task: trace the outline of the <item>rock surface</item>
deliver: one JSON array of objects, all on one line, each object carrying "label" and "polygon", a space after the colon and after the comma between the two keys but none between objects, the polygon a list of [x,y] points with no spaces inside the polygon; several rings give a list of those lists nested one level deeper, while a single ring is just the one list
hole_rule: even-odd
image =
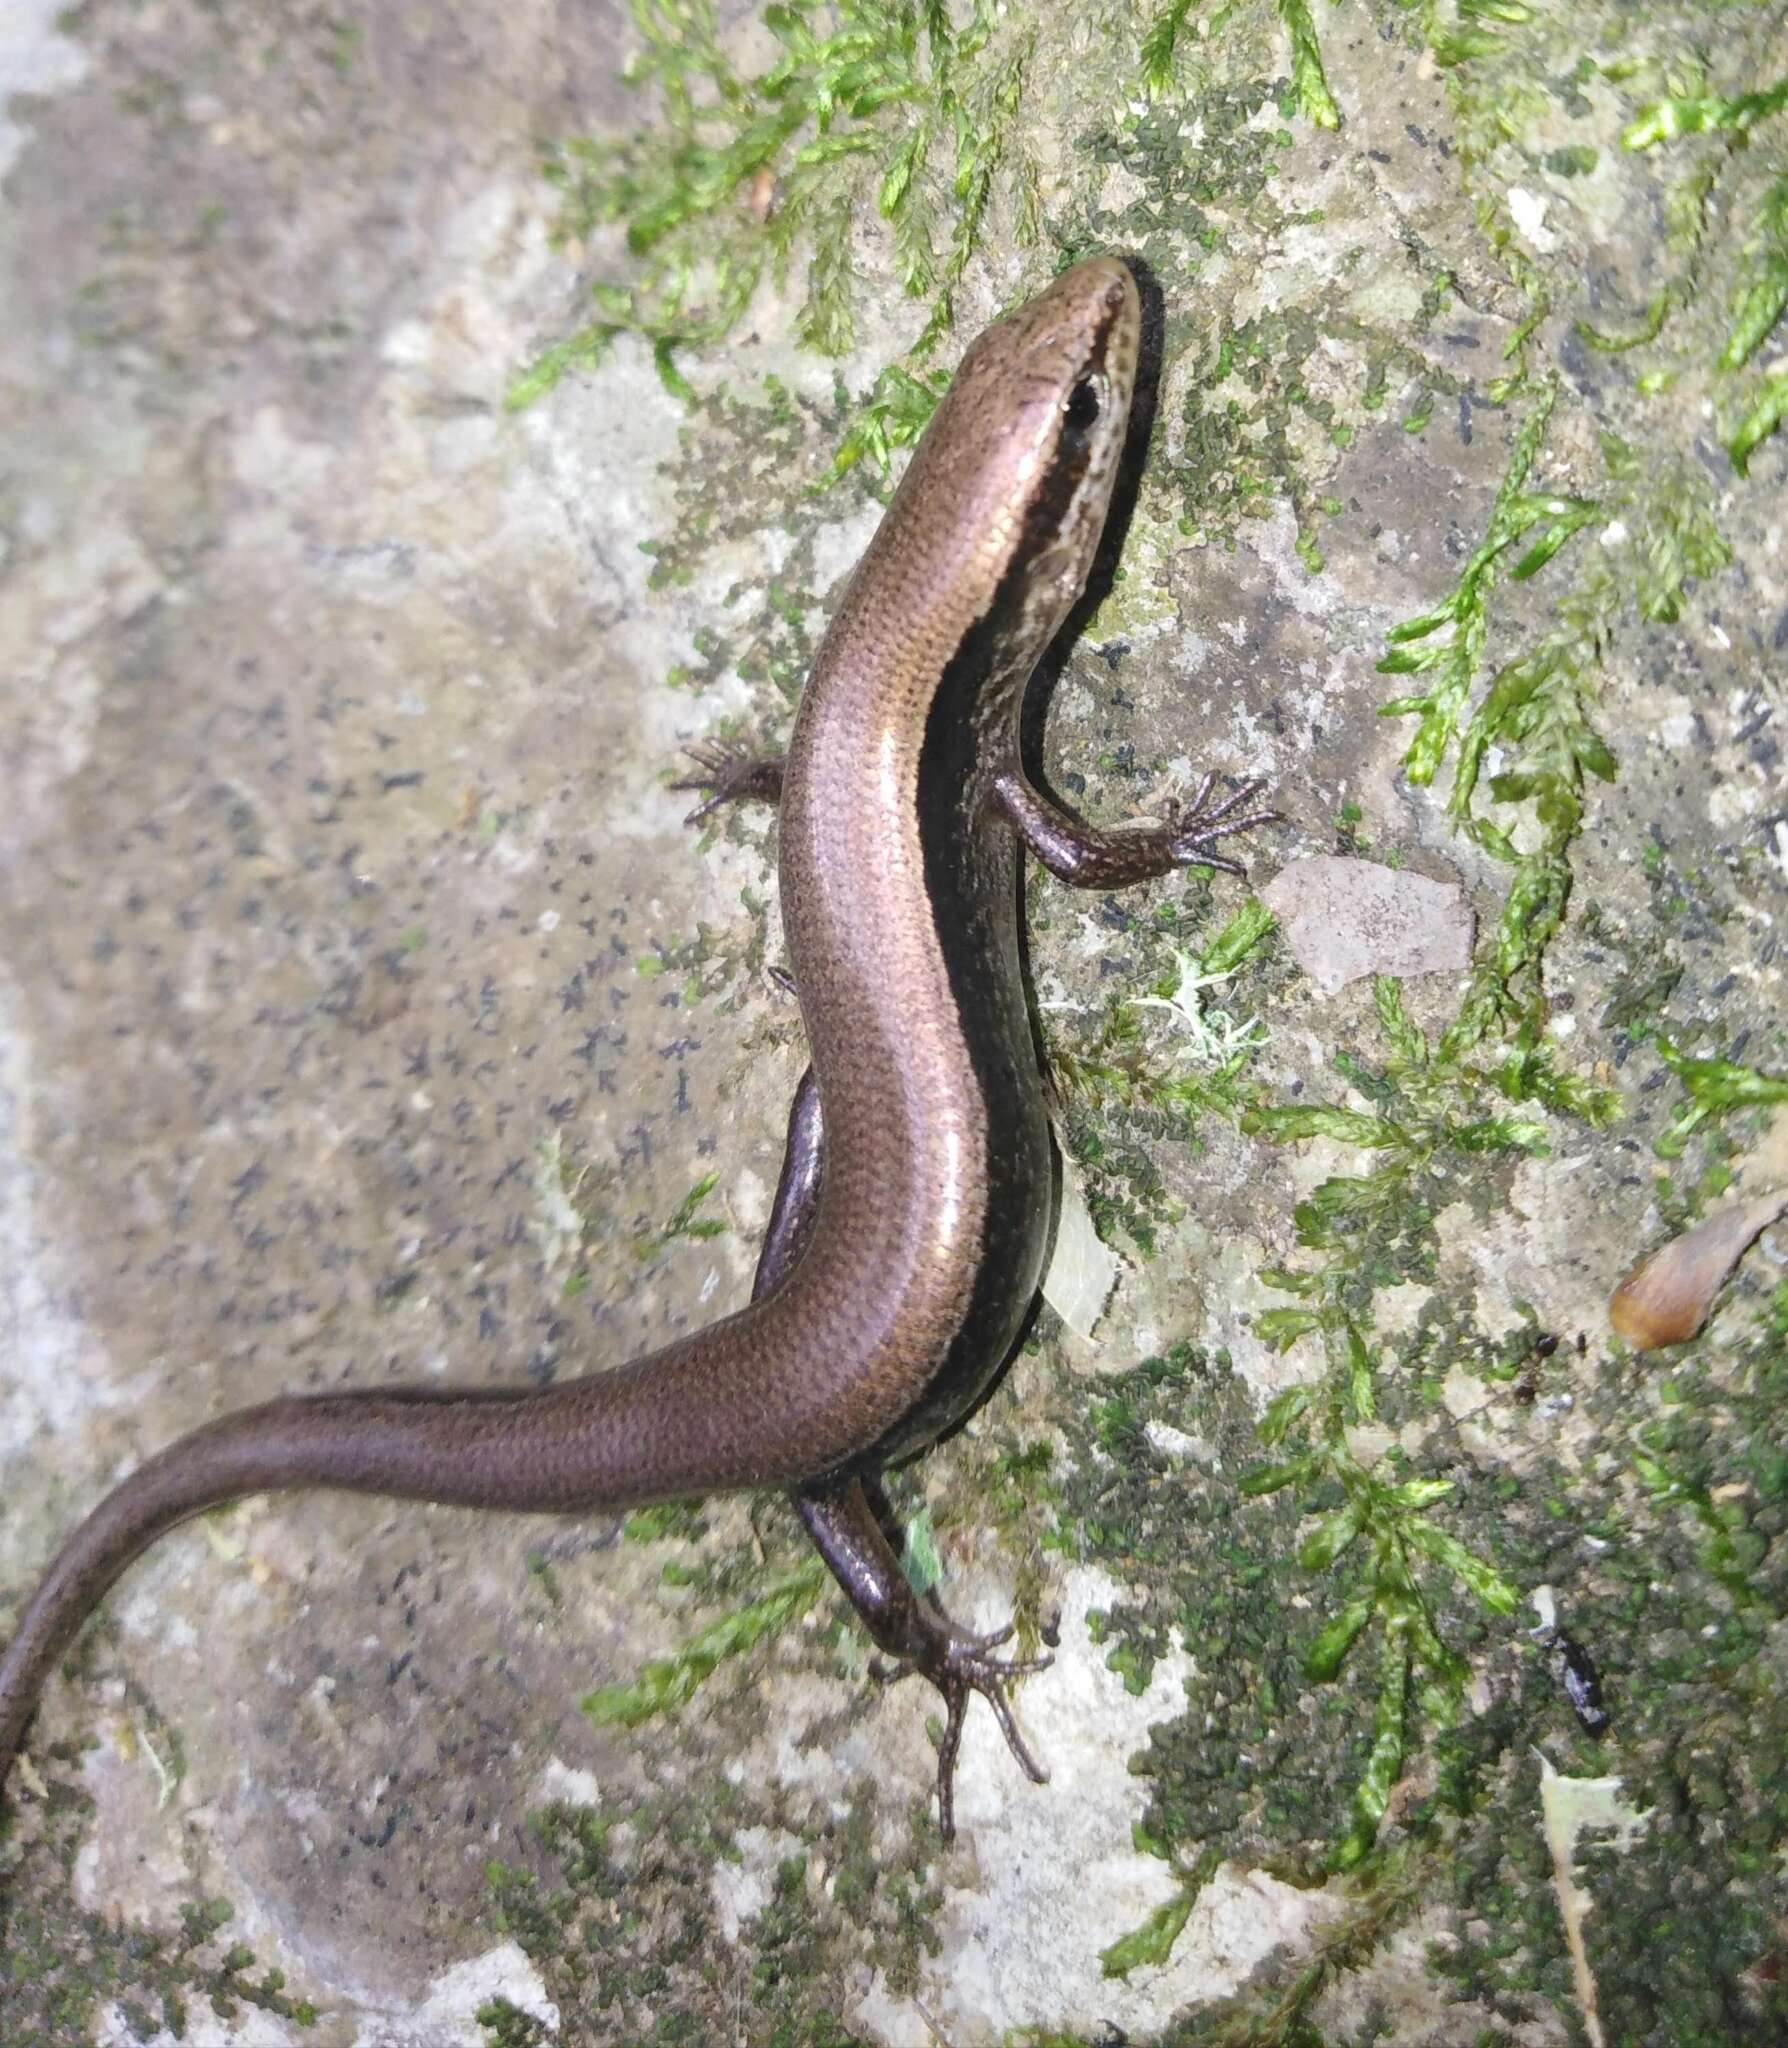
[{"label": "rock surface", "polygon": [[[795,589],[793,639],[808,645],[877,514],[860,483],[809,503],[836,438],[831,365],[793,345],[793,300],[768,287],[686,414],[635,339],[519,414],[503,397],[618,248],[555,249],[537,138],[618,130],[641,113],[617,72],[634,30],[619,2],[369,9],[27,3],[0,23],[0,1387],[0,1629],[74,1519],[147,1452],[210,1416],[283,1390],[545,1381],[648,1348],[745,1298],[801,1054],[798,1015],[762,972],[778,958],[770,827],[747,817],[698,842],[667,782],[681,746],[727,720],[774,725],[787,696],[730,664],[677,689],[738,617],[732,587]],[[1055,1781],[1031,1789],[974,1712],[953,1852],[930,1829],[931,1705],[914,1686],[877,1690],[829,1592],[669,1720],[600,1729],[578,1710],[801,1564],[794,1525],[775,1503],[721,1502],[654,1522],[502,1520],[336,1499],[261,1500],[170,1538],[127,1578],[39,1717],[31,1797],[0,1848],[0,2034],[8,2043],[443,2048],[660,2040],[986,2044],[1026,2026],[1139,2043],[1311,1956],[1358,1900],[1319,1878],[1371,1746],[1376,1664],[1318,1688],[1299,1662],[1341,1592],[1295,1555],[1331,1495],[1240,1497],[1261,1402],[1322,1380],[1320,1340],[1268,1341],[1299,1205],[1360,1162],[1332,1133],[1280,1147],[1206,1112],[1102,1127],[1095,1216],[1132,1262],[1092,1341],[1048,1331],[982,1417],[895,1489],[934,1532],[949,1605],[967,1622],[1060,1617],[1059,1661],[1017,1703]],[[1755,1414],[1710,1406],[1671,1496],[1634,1478],[1633,1429],[1683,1412],[1617,1354],[1572,1351],[1633,1252],[1688,1200],[1644,1150],[1680,1105],[1628,1021],[1667,1000],[1732,1059],[1785,1072],[1781,438],[1741,489],[1692,401],[1661,389],[1652,415],[1710,476],[1733,561],[1653,631],[1628,611],[1596,680],[1622,779],[1590,796],[1567,924],[1544,964],[1554,1046],[1623,1097],[1615,1128],[1549,1117],[1546,1155],[1437,1155],[1413,1236],[1385,1238],[1373,1345],[1391,1391],[1347,1438],[1361,1469],[1453,1485],[1456,1535],[1524,1586],[1549,1576],[1604,1663],[1630,1798],[1676,1800],[1625,1922],[1605,1897],[1584,1924],[1606,2025],[1651,1999],[1669,2038],[1745,2039],[1766,1995],[1766,1882],[1731,1878],[1726,1844],[1779,1871],[1784,1823],[1742,1761],[1774,1741],[1759,1629],[1784,1587],[1781,1478]],[[1494,932],[1508,873],[1401,774],[1410,721],[1379,718],[1385,629],[1443,598],[1487,527],[1522,414],[1487,402],[1523,316],[1460,177],[1460,90],[1387,11],[1320,18],[1339,136],[1286,113],[1282,32],[1263,9],[1253,112],[1212,97],[1176,149],[1274,151],[1258,183],[1183,202],[1165,316],[1253,335],[1294,417],[1210,459],[1225,478],[1286,430],[1323,444],[1321,485],[1257,497],[1227,533],[1139,517],[1123,583],[1058,684],[1045,751],[1058,788],[1104,818],[1146,812],[1206,765],[1271,779],[1289,825],[1254,842],[1252,868],[1388,852],[1461,877],[1481,931]],[[1530,1647],[1439,1575],[1422,1583],[1473,1673],[1450,1759],[1488,1801],[1436,1863],[1384,1868],[1384,1924],[1315,2007],[1334,2041],[1564,2041],[1574,2023],[1531,1755],[1580,1740]],[[1616,307],[1642,305],[1675,259],[1610,181],[1619,111],[1600,76],[1573,85],[1603,155],[1579,175],[1564,113],[1535,113],[1510,231]],[[1197,951],[1246,894],[1221,878],[1108,902],[1032,885],[1031,960],[1046,1018],[1150,987],[1162,934]],[[1242,998],[1271,1036],[1252,1073],[1291,1104],[1346,1098],[1333,1048],[1383,1050],[1367,988],[1310,989],[1270,956]],[[1547,487],[1587,487],[1619,370],[1555,314],[1542,337],[1570,393]],[[1714,1324],[1709,1402],[1775,1382],[1761,1304],[1784,1255],[1776,1234]],[[1678,1988],[1627,1990],[1676,1867],[1744,1905],[1684,1924]],[[1432,1730],[1415,1696],[1383,1840],[1434,1854]],[[916,328],[870,240],[854,389]],[[1430,393],[1426,432],[1383,410],[1331,434],[1305,404],[1367,386],[1386,335],[1396,404]],[[1157,454],[1188,464],[1213,424],[1183,370],[1160,398]],[[1177,1940],[1117,1980],[1099,1954],[1198,1887]],[[1050,267],[1035,251],[970,278],[963,329]],[[1142,174],[1112,159],[1088,231],[1125,245]],[[1504,637],[1544,630],[1561,584],[1510,584]],[[715,387],[771,372],[789,400],[736,419]],[[1565,1336],[1529,1406],[1509,1391],[1540,1330]],[[1446,1028],[1452,981],[1404,990],[1415,1029]],[[1574,0],[1547,32],[1595,46],[1600,14]],[[1585,529],[1567,560],[1617,560],[1625,536]],[[680,575],[643,552],[698,520]],[[1460,298],[1437,324],[1419,310],[1441,270]]]}]

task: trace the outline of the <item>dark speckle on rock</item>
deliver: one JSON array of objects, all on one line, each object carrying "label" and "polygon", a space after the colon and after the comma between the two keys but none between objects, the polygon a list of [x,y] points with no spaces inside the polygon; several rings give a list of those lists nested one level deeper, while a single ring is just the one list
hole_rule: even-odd
[{"label": "dark speckle on rock", "polygon": [[1566,327],[1560,337],[1558,347],[1559,358],[1580,392],[1592,394],[1599,389],[1602,379],[1601,360],[1591,354],[1574,324]]}]

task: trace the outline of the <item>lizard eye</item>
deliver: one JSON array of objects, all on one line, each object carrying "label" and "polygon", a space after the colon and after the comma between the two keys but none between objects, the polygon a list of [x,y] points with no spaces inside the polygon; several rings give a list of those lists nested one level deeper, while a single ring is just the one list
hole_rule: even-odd
[{"label": "lizard eye", "polygon": [[1099,417],[1101,406],[1098,392],[1092,381],[1084,379],[1076,385],[1065,403],[1064,412],[1065,427],[1069,436],[1076,437],[1085,433]]}]

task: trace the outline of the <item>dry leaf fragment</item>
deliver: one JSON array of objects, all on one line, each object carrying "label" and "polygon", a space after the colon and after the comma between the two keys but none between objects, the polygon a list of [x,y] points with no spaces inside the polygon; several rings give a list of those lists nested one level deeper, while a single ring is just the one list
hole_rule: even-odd
[{"label": "dry leaf fragment", "polygon": [[1117,1281],[1121,1262],[1097,1235],[1077,1174],[1064,1163],[1060,1207],[1053,1257],[1042,1287],[1043,1296],[1077,1335],[1090,1339]]},{"label": "dry leaf fragment", "polygon": [[1555,1888],[1572,1963],[1578,2004],[1587,2036],[1595,2048],[1604,2048],[1606,2037],[1598,2013],[1597,1989],[1582,1926],[1593,1906],[1593,1897],[1577,1884],[1575,1872],[1580,1837],[1587,1828],[1614,1830],[1609,1846],[1623,1853],[1636,1847],[1646,1831],[1650,1817],[1629,1807],[1622,1798],[1623,1780],[1618,1776],[1591,1779],[1567,1777],[1557,1772],[1543,1753],[1537,1752],[1541,1768],[1541,1807],[1544,1836],[1551,1854]]},{"label": "dry leaf fragment", "polygon": [[1701,1328],[1734,1265],[1758,1234],[1788,1209],[1788,1188],[1747,1202],[1730,1205],[1649,1255],[1628,1273],[1610,1298],[1609,1315],[1615,1331],[1639,1352],[1687,1341]]},{"label": "dry leaf fragment", "polygon": [[777,194],[777,179],[768,164],[762,164],[748,182],[744,197],[745,211],[761,225],[767,223],[774,211]]}]

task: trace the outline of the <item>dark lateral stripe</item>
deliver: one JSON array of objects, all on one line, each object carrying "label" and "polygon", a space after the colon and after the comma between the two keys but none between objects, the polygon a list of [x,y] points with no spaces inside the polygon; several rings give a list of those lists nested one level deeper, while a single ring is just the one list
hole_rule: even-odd
[{"label": "dark lateral stripe", "polygon": [[[1053,624],[1031,588],[1034,559],[1057,534],[1087,477],[1099,436],[1073,429],[1066,411],[1051,462],[1026,511],[1023,536],[991,602],[943,670],[928,713],[917,778],[917,824],[933,931],[949,984],[954,1020],[981,1099],[986,1175],[984,1211],[968,1306],[955,1340],[926,1393],[862,1462],[877,1465],[911,1454],[937,1439],[973,1408],[1018,1339],[1034,1296],[1047,1239],[1053,1162],[1032,1030],[1024,999],[1018,943],[1017,854],[1011,833],[984,813],[987,735],[976,710],[989,683],[1024,686]],[[1118,305],[1097,326],[1082,375],[1101,378]]]},{"label": "dark lateral stripe", "polygon": [[960,1329],[930,1386],[875,1455],[883,1462],[909,1454],[936,1440],[973,1407],[1010,1352],[1031,1304],[1048,1229],[1052,1165],[1050,1143],[1019,965],[1016,849],[1009,831],[971,814],[976,785],[974,699],[986,676],[985,657],[967,648],[952,665],[928,721],[919,774],[919,828],[933,929],[950,988],[953,1018],[980,1099],[984,1196],[979,1243],[964,1250],[972,1263],[970,1296]]}]

